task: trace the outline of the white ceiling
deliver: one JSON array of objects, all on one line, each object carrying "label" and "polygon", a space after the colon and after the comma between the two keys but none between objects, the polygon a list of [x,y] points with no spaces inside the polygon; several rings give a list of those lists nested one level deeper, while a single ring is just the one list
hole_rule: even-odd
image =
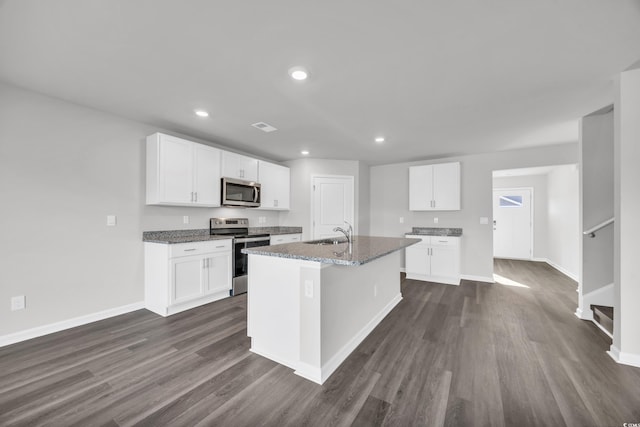
[{"label": "white ceiling", "polygon": [[[488,0],[392,1],[375,0],[323,1],[103,0],[0,0],[0,81],[279,161],[299,158],[301,149],[310,149],[312,157],[363,160],[371,165],[566,142],[577,140],[577,119],[612,102],[614,76],[640,58],[640,0]],[[303,83],[290,80],[286,71],[294,65],[306,66],[312,75]],[[268,134],[249,126],[261,120],[279,129]],[[195,108],[207,109],[212,115],[205,120],[192,114]],[[373,142],[376,135],[384,135],[388,141],[380,145]]]}]

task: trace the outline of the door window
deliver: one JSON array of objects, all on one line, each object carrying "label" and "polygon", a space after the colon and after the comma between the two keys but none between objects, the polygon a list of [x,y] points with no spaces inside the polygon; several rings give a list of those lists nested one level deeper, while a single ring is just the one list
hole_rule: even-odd
[{"label": "door window", "polygon": [[499,206],[502,207],[522,207],[523,205],[522,195],[509,195],[507,196],[500,196],[499,199]]}]

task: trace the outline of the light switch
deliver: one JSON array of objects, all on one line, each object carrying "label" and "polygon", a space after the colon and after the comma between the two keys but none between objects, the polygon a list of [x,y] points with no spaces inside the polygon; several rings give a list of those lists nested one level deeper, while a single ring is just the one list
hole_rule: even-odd
[{"label": "light switch", "polygon": [[438,224],[439,220],[438,217],[434,217],[433,222],[434,220],[434,224]]},{"label": "light switch", "polygon": [[117,222],[117,217],[114,215],[108,215],[106,225],[109,226],[116,226]]},{"label": "light switch", "polygon": [[402,224],[404,223],[404,217],[399,217],[399,223]]},{"label": "light switch", "polygon": [[17,310],[21,310],[25,308],[26,304],[25,296],[23,295],[19,295],[21,296],[15,296],[11,298],[11,310],[13,311]]},{"label": "light switch", "polygon": [[488,217],[480,217],[480,224],[482,225],[486,225],[490,222],[489,221]]},{"label": "light switch", "polygon": [[183,216],[183,224],[189,224],[190,220],[190,217],[188,215],[184,215],[186,216]]}]

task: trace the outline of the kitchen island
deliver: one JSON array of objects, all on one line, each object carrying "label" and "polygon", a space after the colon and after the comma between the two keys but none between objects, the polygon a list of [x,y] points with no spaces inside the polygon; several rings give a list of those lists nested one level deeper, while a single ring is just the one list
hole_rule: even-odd
[{"label": "kitchen island", "polygon": [[249,256],[248,295],[247,309],[248,315],[247,332],[251,340],[251,351],[294,369],[295,373],[319,384],[323,383],[382,320],[402,299],[400,288],[400,250],[419,242],[419,239],[360,236],[355,236],[351,244],[344,241],[299,242],[273,246],[243,249]]}]

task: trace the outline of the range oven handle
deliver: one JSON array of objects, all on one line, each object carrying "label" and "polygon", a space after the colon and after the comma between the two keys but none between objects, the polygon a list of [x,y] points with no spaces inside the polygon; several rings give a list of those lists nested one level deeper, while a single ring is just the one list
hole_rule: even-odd
[{"label": "range oven handle", "polygon": [[238,238],[234,239],[234,243],[248,243],[252,242],[269,241],[270,237],[250,237],[246,238]]}]

